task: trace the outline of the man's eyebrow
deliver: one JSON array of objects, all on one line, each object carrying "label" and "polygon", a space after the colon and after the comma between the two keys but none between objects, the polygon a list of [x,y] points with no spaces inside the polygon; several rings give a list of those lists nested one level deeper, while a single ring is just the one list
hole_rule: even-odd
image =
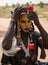
[{"label": "man's eyebrow", "polygon": [[[25,23],[26,20],[21,20],[21,22],[24,21]],[[32,20],[27,20],[29,21],[30,21]]]},{"label": "man's eyebrow", "polygon": [[25,22],[25,20],[21,20],[21,22]]},{"label": "man's eyebrow", "polygon": [[20,21],[24,21],[26,20],[22,20]]}]

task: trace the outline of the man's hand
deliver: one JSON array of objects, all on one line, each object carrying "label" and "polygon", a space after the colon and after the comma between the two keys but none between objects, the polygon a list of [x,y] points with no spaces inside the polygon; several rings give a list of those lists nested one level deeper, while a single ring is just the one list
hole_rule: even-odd
[{"label": "man's hand", "polygon": [[35,25],[37,26],[39,24],[39,20],[37,15],[36,12],[30,11],[29,11],[28,18],[34,21]]},{"label": "man's hand", "polygon": [[20,18],[22,12],[27,12],[27,8],[19,7],[17,7],[14,11],[12,15],[12,16],[11,20],[15,22],[19,20],[18,19]]}]

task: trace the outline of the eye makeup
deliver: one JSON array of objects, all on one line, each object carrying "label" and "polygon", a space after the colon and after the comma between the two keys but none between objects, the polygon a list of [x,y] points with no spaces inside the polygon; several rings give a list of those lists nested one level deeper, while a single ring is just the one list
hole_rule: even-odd
[{"label": "eye makeup", "polygon": [[23,20],[22,19],[21,23],[25,23],[27,21]]}]

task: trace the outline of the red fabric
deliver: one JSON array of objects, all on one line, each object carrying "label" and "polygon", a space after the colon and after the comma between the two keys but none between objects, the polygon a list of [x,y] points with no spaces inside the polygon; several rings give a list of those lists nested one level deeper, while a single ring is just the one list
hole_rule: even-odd
[{"label": "red fabric", "polygon": [[35,50],[36,48],[37,47],[33,44],[30,44],[29,49],[31,50]]},{"label": "red fabric", "polygon": [[34,11],[34,7],[32,6],[28,6],[28,10]]},{"label": "red fabric", "polygon": [[[31,50],[35,50],[36,48],[36,46],[32,43],[31,45],[30,43],[29,49]],[[23,51],[22,47],[20,46],[21,49],[18,51],[22,52]]]}]

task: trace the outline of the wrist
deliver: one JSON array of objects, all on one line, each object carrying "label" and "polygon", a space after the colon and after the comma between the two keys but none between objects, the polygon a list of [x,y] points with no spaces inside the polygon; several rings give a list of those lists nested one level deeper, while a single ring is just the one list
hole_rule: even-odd
[{"label": "wrist", "polygon": [[41,26],[40,25],[40,24],[39,20],[35,20],[34,22],[37,27]]}]

